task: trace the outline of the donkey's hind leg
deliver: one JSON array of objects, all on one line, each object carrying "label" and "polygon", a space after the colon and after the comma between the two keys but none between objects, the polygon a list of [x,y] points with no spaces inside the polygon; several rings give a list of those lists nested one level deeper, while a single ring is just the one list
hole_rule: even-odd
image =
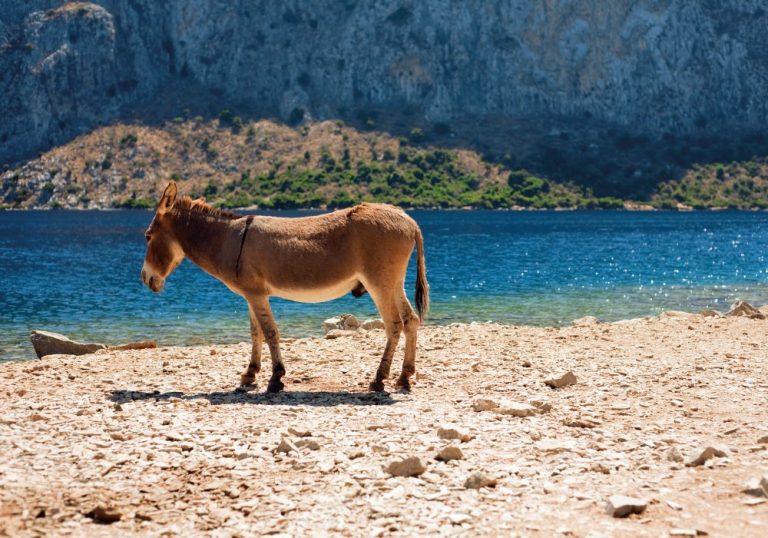
[{"label": "donkey's hind leg", "polygon": [[420,321],[409,302],[402,287],[398,287],[398,300],[397,301],[401,317],[403,321],[403,328],[405,335],[405,348],[403,365],[401,374],[397,381],[396,386],[405,390],[410,390],[410,378],[415,372],[415,368],[417,341],[417,335],[420,324]]},{"label": "donkey's hind leg", "polygon": [[379,392],[384,391],[384,381],[389,375],[391,365],[394,353],[397,347],[403,326],[394,296],[391,289],[376,289],[375,291],[368,288],[380,314],[384,323],[387,340],[381,361],[378,368],[374,379],[369,386],[369,390]]},{"label": "donkey's hind leg", "polygon": [[263,336],[259,322],[254,312],[253,308],[249,305],[250,329],[252,340],[252,348],[250,361],[246,370],[241,376],[241,385],[249,385],[253,383],[255,379],[255,374],[261,370],[261,354],[262,350]]},{"label": "donkey's hind leg", "polygon": [[269,346],[272,365],[272,374],[266,391],[274,393],[279,392],[285,387],[281,380],[286,371],[281,355],[279,343],[279,334],[278,329],[273,317],[267,296],[257,296],[249,299],[249,303],[254,312],[264,338]]}]

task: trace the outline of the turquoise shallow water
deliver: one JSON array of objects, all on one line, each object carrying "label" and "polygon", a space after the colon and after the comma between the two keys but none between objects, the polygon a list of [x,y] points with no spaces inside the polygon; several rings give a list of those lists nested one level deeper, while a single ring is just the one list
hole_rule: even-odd
[{"label": "turquoise shallow water", "polygon": [[[412,213],[424,231],[433,308],[429,323],[492,321],[537,325],[562,324],[588,314],[608,321],[654,314],[666,309],[696,310],[706,307],[724,310],[737,298],[759,305],[768,303],[768,214],[740,212],[675,213],[579,212],[459,212],[417,211]],[[249,339],[247,313],[244,301],[190,263],[184,261],[158,296],[142,286],[139,277],[145,246],[143,232],[153,215],[149,212],[0,212],[0,360],[34,357],[27,335],[34,328],[52,330],[75,338],[115,344],[138,339],[156,339],[161,345],[235,342]],[[311,305],[274,300],[272,309],[285,336],[320,335],[322,319],[347,311],[362,317],[377,315],[368,295],[358,300],[349,296],[336,301]],[[410,297],[413,293],[413,266],[406,285]],[[281,212],[287,216],[307,213]]]}]

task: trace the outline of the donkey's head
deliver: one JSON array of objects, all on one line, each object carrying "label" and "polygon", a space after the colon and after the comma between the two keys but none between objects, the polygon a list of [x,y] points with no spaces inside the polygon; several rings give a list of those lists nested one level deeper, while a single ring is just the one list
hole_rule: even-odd
[{"label": "donkey's head", "polygon": [[159,292],[162,288],[168,275],[180,264],[184,257],[184,252],[176,237],[171,223],[173,216],[169,213],[176,199],[177,191],[177,186],[175,182],[170,182],[166,188],[160,201],[153,219],[145,233],[145,237],[147,241],[147,251],[141,273],[142,282],[155,292]]}]

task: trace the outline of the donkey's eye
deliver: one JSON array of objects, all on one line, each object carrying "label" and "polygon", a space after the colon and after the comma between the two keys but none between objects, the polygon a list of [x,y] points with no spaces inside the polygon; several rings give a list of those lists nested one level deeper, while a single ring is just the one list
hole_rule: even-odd
[{"label": "donkey's eye", "polygon": [[151,235],[149,233],[145,233],[144,235],[147,242],[149,242],[151,238]]}]

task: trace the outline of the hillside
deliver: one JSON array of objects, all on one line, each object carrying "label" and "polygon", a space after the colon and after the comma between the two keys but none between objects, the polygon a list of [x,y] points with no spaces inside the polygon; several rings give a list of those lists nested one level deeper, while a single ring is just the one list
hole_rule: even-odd
[{"label": "hillside", "polygon": [[[344,119],[348,122],[372,109],[408,114],[411,123],[488,124],[498,134],[523,122],[550,125],[550,130],[528,129],[530,143],[549,146],[550,132],[599,128],[655,140],[668,133],[675,137],[764,130],[768,119],[768,64],[764,36],[768,15],[763,2],[751,0],[692,2],[684,0],[547,1],[345,0],[211,2],[203,0],[129,1],[0,0],[0,164],[13,164],[118,119],[147,113],[145,106],[171,87],[183,88],[175,99],[178,108],[158,111],[166,121],[179,114],[190,88],[198,88],[206,105],[235,108],[258,117],[274,117],[286,122]],[[611,145],[616,136],[611,135],[596,145]],[[618,176],[630,182],[636,169]]]},{"label": "hillside", "polygon": [[[22,165],[0,174],[0,208],[152,208],[160,191],[170,178],[180,182],[184,191],[225,207],[298,208],[344,207],[365,200],[383,201],[407,207],[480,208],[731,208],[747,209],[768,207],[768,165],[763,157],[720,163],[706,163],[706,147],[681,141],[679,147],[701,159],[701,163],[688,166],[661,158],[654,163],[652,172],[633,174],[634,183],[613,183],[610,169],[633,169],[633,161],[649,151],[660,153],[658,144],[643,140],[625,148],[621,139],[612,147],[581,154],[569,138],[556,137],[563,150],[550,150],[550,161],[540,159],[536,152],[523,153],[524,143],[519,141],[520,153],[513,155],[461,149],[464,144],[454,131],[441,134],[415,127],[398,138],[370,126],[365,131],[340,121],[310,122],[294,127],[267,120],[245,120],[226,109],[215,119],[180,117],[156,126],[124,123],[99,128]],[[760,151],[760,141],[741,145],[741,149]],[[667,141],[667,155],[677,155],[675,143]],[[668,178],[657,184],[653,178]]]},{"label": "hillside", "polygon": [[424,132],[414,128],[408,137],[395,138],[383,132],[361,132],[340,122],[325,121],[294,128],[268,121],[246,122],[226,110],[218,120],[205,121],[201,118],[182,119],[155,127],[122,124],[98,129],[0,176],[2,202],[8,208],[76,208],[153,207],[158,194],[169,179],[180,181],[183,191],[226,207],[260,206],[265,208],[338,207],[373,199],[410,207],[536,207],[620,207],[616,199],[597,198],[582,188],[537,177],[523,170],[509,171],[504,165],[487,162],[475,151],[447,149],[423,144]]}]

